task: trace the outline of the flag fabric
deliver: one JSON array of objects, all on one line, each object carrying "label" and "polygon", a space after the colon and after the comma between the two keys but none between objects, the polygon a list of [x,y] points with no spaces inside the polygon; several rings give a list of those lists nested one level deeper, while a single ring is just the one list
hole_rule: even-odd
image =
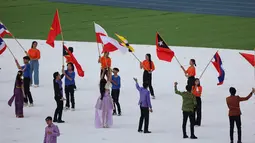
[{"label": "flag fabric", "polygon": [[255,64],[255,58],[253,54],[241,53],[240,53],[254,68]]},{"label": "flag fabric", "polygon": [[121,50],[119,51],[123,53],[123,54],[127,52],[128,50],[127,48],[123,46],[116,40],[112,38],[107,36],[102,36],[101,34],[100,38],[102,39],[102,42],[104,46],[103,45],[103,49],[102,53],[107,52],[112,52],[117,50]]},{"label": "flag fabric", "polygon": [[108,36],[107,32],[99,25],[95,23],[94,24],[96,36],[96,39],[97,43],[103,43],[101,37],[99,36]]},{"label": "flag fabric", "polygon": [[12,35],[7,29],[4,25],[4,24],[0,22],[0,37],[2,37],[2,38],[6,35],[12,36]]},{"label": "flag fabric", "polygon": [[160,33],[156,33],[156,47],[157,57],[161,60],[169,62],[171,62],[173,57],[174,57],[175,54],[174,53],[167,45],[166,43],[159,34]]},{"label": "flag fabric", "polygon": [[54,43],[56,36],[58,36],[61,32],[61,26],[59,18],[58,10],[56,10],[52,24],[49,32],[47,41],[45,42],[48,44],[52,47],[54,48]]},{"label": "flag fabric", "polygon": [[6,50],[7,46],[3,40],[4,39],[0,38],[0,55]]},{"label": "flag fabric", "polygon": [[217,51],[216,54],[214,56],[214,61],[212,63],[218,72],[219,74],[219,78],[218,76],[219,83],[216,85],[222,85],[224,81],[225,77],[225,72],[222,66],[222,61],[220,56]]},{"label": "flag fabric", "polygon": [[64,44],[63,47],[63,56],[68,55],[70,56],[72,62],[76,68],[77,70],[77,72],[80,77],[84,77],[84,72],[81,66],[74,56],[68,49]]},{"label": "flag fabric", "polygon": [[130,52],[134,52],[134,48],[131,46],[129,44],[128,40],[122,36],[121,36],[116,33],[115,34],[121,42],[121,45],[129,49]]}]

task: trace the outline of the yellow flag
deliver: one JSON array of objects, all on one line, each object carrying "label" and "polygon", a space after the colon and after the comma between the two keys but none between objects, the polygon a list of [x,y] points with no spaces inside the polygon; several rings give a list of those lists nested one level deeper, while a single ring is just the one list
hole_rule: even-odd
[{"label": "yellow flag", "polygon": [[134,52],[134,48],[133,47],[129,45],[128,40],[122,36],[119,35],[115,33],[115,34],[121,42],[121,45],[126,47],[127,48],[132,52]]}]

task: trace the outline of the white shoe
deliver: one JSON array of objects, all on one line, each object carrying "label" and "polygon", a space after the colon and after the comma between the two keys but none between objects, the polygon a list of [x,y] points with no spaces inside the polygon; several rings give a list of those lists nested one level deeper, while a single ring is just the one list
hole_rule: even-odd
[{"label": "white shoe", "polygon": [[34,85],[34,89],[35,88],[39,87],[39,85]]},{"label": "white shoe", "polygon": [[33,104],[29,104],[29,107],[33,107],[34,105]]},{"label": "white shoe", "polygon": [[155,96],[152,96],[152,99],[155,99]]},{"label": "white shoe", "polygon": [[29,105],[26,103],[24,103],[24,107],[27,107]]},{"label": "white shoe", "polygon": [[75,108],[71,108],[71,111],[75,111]]},{"label": "white shoe", "polygon": [[67,110],[71,109],[68,107],[63,108],[66,110]]}]

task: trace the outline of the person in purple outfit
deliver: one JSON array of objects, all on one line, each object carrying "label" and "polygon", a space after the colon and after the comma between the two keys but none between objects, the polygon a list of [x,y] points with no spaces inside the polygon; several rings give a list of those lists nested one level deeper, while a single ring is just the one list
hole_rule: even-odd
[{"label": "person in purple outfit", "polygon": [[8,102],[8,105],[11,106],[15,98],[15,113],[17,118],[22,118],[24,117],[23,112],[24,95],[23,90],[23,81],[22,77],[23,73],[22,71],[18,71],[16,78],[15,84],[14,87],[14,94]]},{"label": "person in purple outfit", "polygon": [[45,120],[48,126],[45,128],[45,134],[43,143],[57,143],[57,137],[61,136],[60,135],[60,132],[58,126],[54,125],[52,121],[52,117],[48,116]]},{"label": "person in purple outfit", "polygon": [[[100,94],[101,94],[97,101],[95,108],[96,108],[95,119],[95,127],[98,128],[108,128],[112,126],[113,125],[113,121],[112,114],[114,108],[113,101],[110,95],[110,89],[112,85],[111,84],[111,72],[109,72],[107,78],[109,80],[104,79],[102,75],[101,77],[100,84]],[[104,74],[105,70],[102,74],[103,76]]]},{"label": "person in purple outfit", "polygon": [[140,97],[138,105],[140,105],[141,114],[139,122],[138,132],[143,132],[142,128],[143,124],[144,119],[145,120],[144,131],[144,133],[150,133],[152,132],[148,130],[149,124],[149,112],[153,112],[151,103],[150,98],[150,93],[147,88],[149,87],[149,84],[145,82],[143,83],[143,87],[140,87],[138,83],[136,78],[134,78],[134,80],[136,83],[136,87],[140,94]]}]

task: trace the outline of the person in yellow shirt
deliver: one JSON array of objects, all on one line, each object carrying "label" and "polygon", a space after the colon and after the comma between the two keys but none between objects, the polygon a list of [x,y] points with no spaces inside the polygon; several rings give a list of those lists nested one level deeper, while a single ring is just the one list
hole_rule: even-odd
[{"label": "person in yellow shirt", "polygon": [[149,86],[150,93],[153,99],[155,99],[154,90],[152,86],[152,73],[155,69],[155,67],[153,61],[151,59],[151,54],[146,54],[145,59],[144,61],[140,63],[140,68],[143,69],[144,69],[143,78],[143,83],[147,83]]},{"label": "person in yellow shirt", "polygon": [[[39,85],[39,64],[40,54],[40,50],[38,49],[37,48],[38,43],[35,40],[34,42],[33,40],[32,45],[28,52],[28,56],[29,56],[31,60],[30,59],[31,71],[31,84],[33,84],[33,80],[34,78],[34,87],[38,87]],[[34,77],[33,79],[32,76],[34,73]]]}]

